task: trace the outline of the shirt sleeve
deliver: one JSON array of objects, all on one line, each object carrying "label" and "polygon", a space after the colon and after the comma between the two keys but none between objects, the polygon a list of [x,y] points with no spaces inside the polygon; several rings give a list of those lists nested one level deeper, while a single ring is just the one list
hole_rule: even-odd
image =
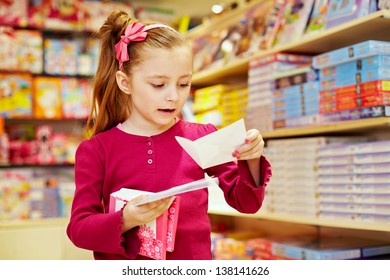
[{"label": "shirt sleeve", "polygon": [[257,212],[261,208],[265,194],[265,189],[272,175],[270,162],[263,156],[260,159],[260,182],[257,187],[252,176],[246,161],[232,162],[213,167],[208,170],[208,173],[217,177],[219,181],[219,186],[223,191],[226,202],[232,207],[242,213],[252,214]]},{"label": "shirt sleeve", "polygon": [[117,255],[121,258],[126,258],[135,259],[139,250],[139,242],[136,236],[137,227],[123,234],[121,233],[122,219],[122,211],[110,213],[105,213],[103,202],[104,166],[103,154],[104,148],[99,146],[99,142],[95,140],[86,140],[81,143],[76,152],[75,173],[75,180],[76,188],[72,206],[70,221],[67,227],[67,234],[70,240],[78,247],[96,252],[103,252]]},{"label": "shirt sleeve", "polygon": [[[225,199],[228,204],[239,212],[248,214],[255,213],[261,208],[265,194],[265,189],[272,175],[271,166],[268,160],[262,155],[259,160],[260,164],[259,172],[260,176],[260,181],[257,187],[253,178],[246,160],[239,160],[236,162],[231,162],[212,167],[206,170],[209,175],[218,177],[219,182],[219,186],[223,191]],[[211,133],[217,130],[211,123],[202,128],[207,129],[207,133]]]}]

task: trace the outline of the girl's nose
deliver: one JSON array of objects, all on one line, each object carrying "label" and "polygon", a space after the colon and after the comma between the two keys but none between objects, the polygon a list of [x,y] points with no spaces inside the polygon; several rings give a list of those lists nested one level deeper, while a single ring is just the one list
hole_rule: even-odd
[{"label": "girl's nose", "polygon": [[168,91],[166,99],[169,101],[174,101],[178,100],[179,95],[178,92],[177,88],[175,87],[172,88],[168,90],[170,91]]}]

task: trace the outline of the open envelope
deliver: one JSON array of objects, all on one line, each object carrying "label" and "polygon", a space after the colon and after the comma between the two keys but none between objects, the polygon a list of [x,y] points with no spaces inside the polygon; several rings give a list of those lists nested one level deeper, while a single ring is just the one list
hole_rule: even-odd
[{"label": "open envelope", "polygon": [[193,159],[198,165],[204,169],[235,160],[232,154],[237,147],[245,143],[246,131],[244,120],[240,119],[232,124],[219,130],[193,141],[182,137],[176,136],[175,138],[183,148]]}]

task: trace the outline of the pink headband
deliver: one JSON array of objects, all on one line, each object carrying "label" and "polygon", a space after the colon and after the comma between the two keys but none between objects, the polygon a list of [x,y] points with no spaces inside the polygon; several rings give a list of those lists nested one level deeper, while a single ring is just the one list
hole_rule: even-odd
[{"label": "pink headband", "polygon": [[127,49],[128,44],[132,41],[143,41],[146,39],[148,30],[156,28],[167,28],[173,30],[175,30],[167,25],[159,24],[153,24],[145,26],[144,24],[138,22],[134,22],[126,27],[125,34],[121,36],[120,40],[115,46],[116,58],[119,62],[119,69],[122,70],[123,62],[129,61],[129,57]]}]

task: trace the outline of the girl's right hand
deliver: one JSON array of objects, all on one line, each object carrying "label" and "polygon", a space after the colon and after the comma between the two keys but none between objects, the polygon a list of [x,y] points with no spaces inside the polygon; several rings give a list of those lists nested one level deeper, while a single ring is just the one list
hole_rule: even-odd
[{"label": "girl's right hand", "polygon": [[166,198],[156,201],[140,205],[134,205],[139,201],[145,197],[145,194],[135,198],[127,202],[123,210],[123,217],[122,233],[127,231],[134,227],[147,223],[152,221],[161,215],[164,211],[168,209],[172,201],[170,197]]}]

